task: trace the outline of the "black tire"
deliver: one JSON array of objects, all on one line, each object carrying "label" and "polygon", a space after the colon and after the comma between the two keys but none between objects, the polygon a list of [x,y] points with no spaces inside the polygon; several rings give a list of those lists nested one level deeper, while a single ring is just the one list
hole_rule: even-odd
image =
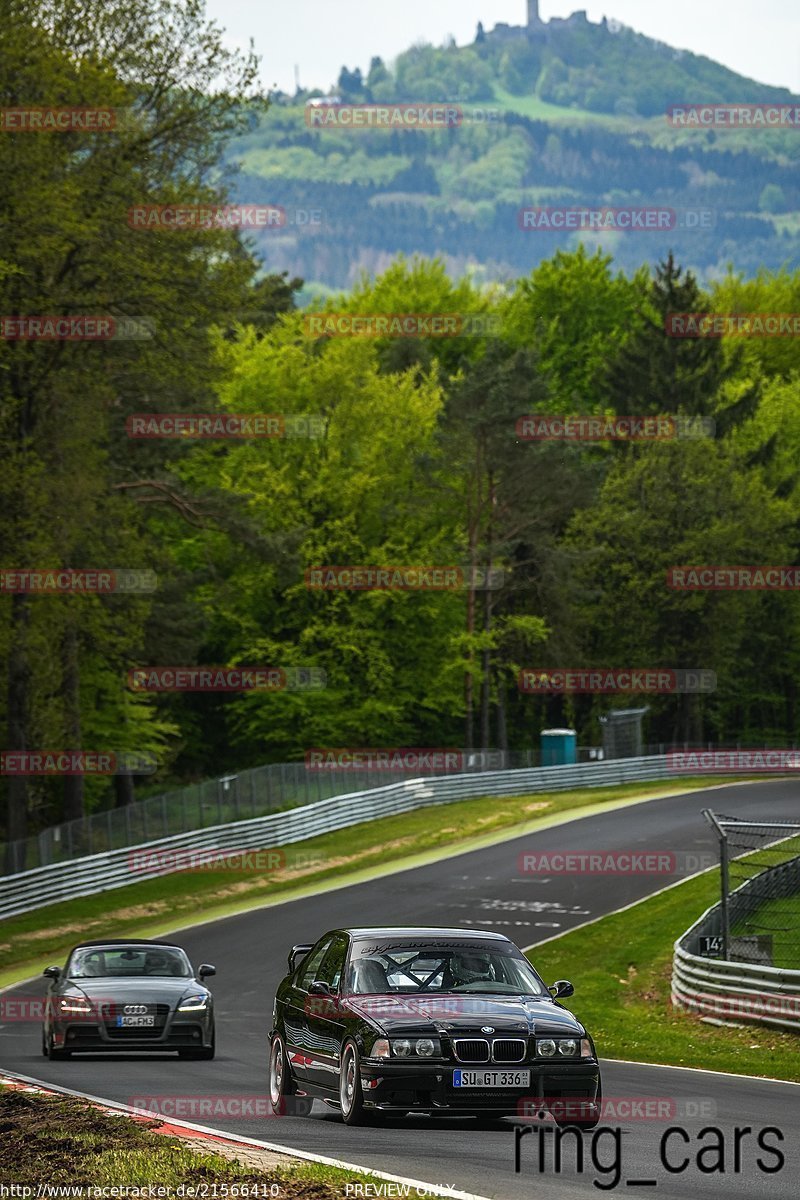
[{"label": "black tire", "polygon": [[360,1060],[357,1048],[353,1041],[347,1041],[342,1048],[339,1092],[341,1113],[343,1121],[346,1125],[355,1126],[370,1124],[376,1119],[374,1114],[366,1111],[364,1107],[360,1076]]},{"label": "black tire", "polygon": [[285,1044],[281,1035],[276,1033],[270,1048],[269,1069],[269,1101],[274,1115],[284,1117],[306,1117],[310,1115],[313,1104],[313,1098],[297,1094],[297,1084],[292,1073]]},{"label": "black tire", "polygon": [[41,1051],[42,1055],[46,1058],[48,1057],[48,1047],[45,1032],[43,1027],[42,1031],[41,1046]]},{"label": "black tire", "polygon": [[52,1033],[45,1039],[43,1034],[43,1052],[50,1061],[62,1061],[71,1058],[71,1052],[66,1050],[56,1050],[53,1045]]},{"label": "black tire", "polygon": [[[581,1114],[577,1117],[553,1112],[554,1119],[560,1128],[575,1128],[585,1131],[590,1131],[596,1128],[602,1118],[602,1082],[599,1080],[595,1101],[577,1101],[581,1108]],[[576,1100],[570,1101],[570,1107],[574,1107]]]}]

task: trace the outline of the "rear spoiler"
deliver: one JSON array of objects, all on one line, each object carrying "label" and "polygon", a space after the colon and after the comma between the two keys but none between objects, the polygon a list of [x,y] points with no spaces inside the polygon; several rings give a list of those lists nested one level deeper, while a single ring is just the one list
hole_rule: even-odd
[{"label": "rear spoiler", "polygon": [[288,957],[288,964],[290,973],[294,973],[299,958],[306,954],[312,949],[314,944],[298,944],[291,947]]}]

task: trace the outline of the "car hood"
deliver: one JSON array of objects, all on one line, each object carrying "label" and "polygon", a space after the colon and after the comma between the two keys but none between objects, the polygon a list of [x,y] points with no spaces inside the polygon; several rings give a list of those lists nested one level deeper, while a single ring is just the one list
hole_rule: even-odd
[{"label": "car hood", "polygon": [[573,1014],[548,998],[500,997],[450,994],[426,998],[395,994],[385,995],[346,996],[342,1001],[344,1007],[385,1034],[395,1035],[436,1032],[479,1035],[485,1025],[498,1034],[577,1035],[585,1033],[585,1029]]},{"label": "car hood", "polygon": [[117,1004],[136,1003],[161,1003],[176,1004],[184,994],[208,994],[206,988],[195,980],[170,977],[157,977],[124,979],[99,977],[86,979],[67,979],[58,990],[60,997],[83,996],[95,1003]]}]

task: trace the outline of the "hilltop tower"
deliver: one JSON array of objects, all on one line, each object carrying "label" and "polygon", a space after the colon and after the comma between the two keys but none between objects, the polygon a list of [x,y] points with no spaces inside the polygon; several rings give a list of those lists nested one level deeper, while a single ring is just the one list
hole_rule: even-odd
[{"label": "hilltop tower", "polygon": [[540,18],[539,11],[539,0],[527,0],[527,26],[529,30],[539,28],[543,23]]}]

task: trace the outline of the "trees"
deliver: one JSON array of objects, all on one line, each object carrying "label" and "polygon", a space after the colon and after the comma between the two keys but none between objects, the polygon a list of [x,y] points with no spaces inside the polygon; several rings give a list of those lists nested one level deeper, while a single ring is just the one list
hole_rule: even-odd
[{"label": "trees", "polygon": [[[0,142],[0,203],[3,249],[0,291],[3,314],[88,314],[147,319],[143,340],[0,342],[0,439],[4,463],[0,492],[5,561],[20,567],[148,566],[144,512],[130,501],[181,503],[168,484],[169,449],[125,445],[124,415],[143,402],[180,410],[207,394],[217,368],[211,326],[242,303],[255,264],[230,230],[189,229],[175,236],[134,230],[125,215],[133,205],[217,202],[224,193],[211,179],[223,140],[241,125],[245,102],[255,101],[255,59],[229,52],[194,0],[112,0],[102,7],[80,0],[15,0],[1,30],[0,89],[10,105],[98,108],[118,114],[109,132],[5,133]],[[9,648],[5,712],[10,750],[84,741],[95,701],[81,683],[81,671],[114,642],[130,651],[142,642],[149,604],[140,601],[16,596],[4,601],[4,636]],[[134,726],[124,724],[125,700],[122,674],[106,695],[105,728],[116,728],[116,749],[147,748],[147,712],[153,717],[151,746],[164,741],[153,712],[140,704]],[[8,839],[24,837],[30,806],[46,804],[43,788],[18,775],[8,780]],[[82,811],[82,788],[73,784],[66,792],[69,813]]]},{"label": "trees", "polygon": [[632,335],[609,360],[607,379],[608,397],[615,411],[627,415],[681,414],[693,418],[713,417],[719,432],[724,433],[754,413],[758,402],[757,383],[733,397],[724,387],[737,373],[739,366],[738,356],[727,353],[719,340],[711,338],[679,338],[666,335],[669,315],[711,311],[710,299],[702,293],[693,275],[682,270],[671,255],[659,266],[638,314],[638,323]]},{"label": "trees", "polygon": [[647,272],[643,270],[629,278],[620,272],[612,276],[611,258],[598,252],[590,257],[582,245],[573,253],[559,251],[536,267],[526,279],[522,279],[504,307],[504,324],[509,340],[516,346],[536,345],[541,369],[549,380],[554,413],[595,413],[612,400],[604,377],[606,363],[614,359],[645,318],[641,314],[648,288]]},{"label": "trees", "polygon": [[[775,725],[785,704],[781,683],[793,672],[771,658],[762,634],[766,611],[774,610],[776,598],[791,607],[791,597],[774,598],[754,592],[675,592],[666,587],[667,572],[672,566],[792,562],[798,545],[793,506],[775,497],[730,442],[689,441],[650,445],[616,459],[594,506],[573,522],[567,540],[576,557],[577,611],[586,634],[585,653],[589,665],[709,669],[717,673],[717,692],[710,696],[649,697],[653,740],[667,742],[739,739],[747,730],[763,738],[765,724]],[[798,644],[793,621],[783,612],[786,662],[797,662]],[[582,702],[584,722],[608,703],[606,699]]]}]

